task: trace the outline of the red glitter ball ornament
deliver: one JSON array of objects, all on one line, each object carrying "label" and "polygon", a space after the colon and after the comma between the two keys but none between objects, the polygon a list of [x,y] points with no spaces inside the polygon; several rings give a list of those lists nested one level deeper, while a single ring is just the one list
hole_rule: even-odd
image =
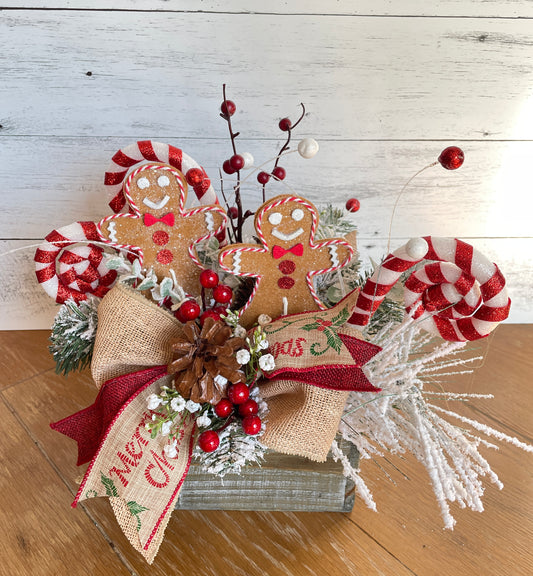
[{"label": "red glitter ball ornament", "polygon": [[229,159],[223,162],[223,167],[222,165],[223,170],[226,174],[230,175],[236,172],[236,170],[232,167],[231,162]]},{"label": "red glitter ball ornament", "polygon": [[279,125],[280,130],[285,131],[289,131],[292,125],[292,123],[290,119],[288,118],[284,118],[280,120]]},{"label": "red glitter ball ornament", "polygon": [[221,105],[220,109],[222,113],[226,116],[233,116],[236,110],[236,106],[234,102],[230,100],[225,100]]},{"label": "red glitter ball ornament", "polygon": [[272,174],[276,179],[280,180],[284,180],[286,176],[286,170],[280,166],[277,166],[273,169]]},{"label": "red glitter ball ornament", "polygon": [[250,435],[254,435],[258,434],[261,429],[262,421],[258,416],[254,415],[247,415],[242,421],[242,427],[245,434]]},{"label": "red glitter ball ornament", "polygon": [[195,320],[200,315],[201,309],[197,302],[193,300],[188,300],[181,305],[179,309],[180,313],[180,317],[184,318],[186,322]]},{"label": "red glitter ball ornament", "polygon": [[251,415],[257,415],[259,407],[255,400],[249,398],[247,401],[239,405],[238,410],[239,414],[244,417]]},{"label": "red glitter ball ornament", "polygon": [[220,441],[219,437],[216,431],[208,430],[201,433],[198,438],[198,444],[201,450],[207,453],[213,452],[219,447]]},{"label": "red glitter ball ornament", "polygon": [[224,304],[228,303],[232,300],[233,294],[232,290],[228,285],[220,284],[214,288],[213,293],[213,297],[216,302]]},{"label": "red glitter ball ornament", "polygon": [[451,146],[443,150],[440,155],[438,161],[445,169],[450,170],[454,170],[459,168],[463,164],[464,160],[464,152],[460,148],[455,146]]},{"label": "red glitter ball ornament", "polygon": [[229,399],[233,404],[238,405],[242,404],[248,400],[249,396],[249,389],[247,385],[243,383],[238,383],[232,385],[228,387],[227,393]]},{"label": "red glitter ball ornament", "polygon": [[187,183],[191,186],[195,187],[199,185],[203,182],[204,178],[204,171],[199,168],[192,168],[187,171],[186,176]]},{"label": "red glitter ball ornament", "polygon": [[346,210],[350,212],[357,212],[360,208],[360,201],[355,198],[350,198],[346,203]]},{"label": "red glitter ball ornament", "polygon": [[257,180],[260,184],[264,185],[269,182],[270,176],[267,172],[261,171],[257,176]]},{"label": "red glitter ball ornament", "polygon": [[233,405],[231,401],[225,398],[221,400],[216,404],[215,409],[215,414],[220,418],[227,418],[233,411]]},{"label": "red glitter ball ornament", "polygon": [[245,162],[243,157],[240,154],[236,154],[231,157],[230,162],[231,165],[234,170],[237,171],[241,170],[244,166]]},{"label": "red glitter ball ornament", "polygon": [[207,288],[213,288],[217,286],[219,281],[218,274],[212,270],[207,269],[202,271],[200,275],[200,283],[202,287]]}]

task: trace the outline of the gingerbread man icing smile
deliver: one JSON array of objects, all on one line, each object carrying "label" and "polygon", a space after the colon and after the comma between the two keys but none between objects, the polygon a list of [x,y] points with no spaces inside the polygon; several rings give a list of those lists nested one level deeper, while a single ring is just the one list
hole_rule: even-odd
[{"label": "gingerbread man icing smile", "polygon": [[98,229],[103,239],[119,248],[123,248],[138,253],[145,267],[152,267],[159,280],[169,275],[170,268],[174,271],[181,286],[188,292],[195,291],[201,270],[196,254],[196,244],[218,233],[223,229],[227,218],[224,210],[219,205],[208,205],[185,210],[185,204],[187,197],[187,183],[180,171],[161,162],[142,165],[130,174],[124,186],[124,195],[133,213],[122,213],[106,217],[98,223]]},{"label": "gingerbread man icing smile", "polygon": [[241,311],[241,322],[243,326],[250,327],[261,313],[269,314],[273,319],[285,313],[293,313],[324,308],[313,287],[313,276],[337,270],[348,264],[354,251],[347,241],[339,238],[323,240],[315,243],[314,238],[318,223],[318,212],[314,205],[303,198],[291,195],[280,195],[268,201],[260,207],[256,214],[254,225],[261,244],[232,244],[221,252],[219,258],[222,268],[235,275],[253,277],[256,281],[251,297]]}]

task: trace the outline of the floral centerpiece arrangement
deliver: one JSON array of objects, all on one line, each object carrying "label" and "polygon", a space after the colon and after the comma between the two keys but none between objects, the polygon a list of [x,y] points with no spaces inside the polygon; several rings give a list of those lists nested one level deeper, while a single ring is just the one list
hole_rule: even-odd
[{"label": "floral centerpiece arrangement", "polygon": [[[35,254],[37,281],[61,305],[52,328],[50,349],[62,374],[90,365],[99,392],[92,406],[51,425],[78,442],[78,464],[90,463],[74,501],[106,495],[123,530],[134,547],[152,563],[193,458],[207,472],[221,476],[242,471],[248,465],[260,465],[267,450],[302,456],[321,463],[331,452],[369,507],[376,507],[362,476],[365,467],[355,469],[338,443],[339,436],[357,447],[362,460],[391,452],[411,451],[427,468],[447,528],[454,527],[449,502],[480,510],[485,475],[499,486],[499,480],[477,448],[489,445],[477,432],[532,450],[517,440],[433,403],[436,398],[468,402],[477,395],[449,393],[436,386],[440,375],[467,370],[470,359],[460,353],[466,342],[487,336],[508,314],[510,303],[501,271],[473,247],[455,238],[416,237],[384,258],[371,273],[365,274],[356,255],[356,233],[350,214],[358,211],[359,200],[347,198],[345,210],[330,205],[320,209],[294,192],[268,197],[271,181],[285,182],[287,170],[281,165],[305,112],[305,106],[296,122],[283,117],[278,124],[286,139],[274,159],[257,166],[249,151],[238,152],[233,123],[236,105],[226,97],[225,88],[220,116],[228,125],[232,154],[223,161],[218,195],[203,168],[178,147],[150,141],[140,141],[117,151],[105,176],[113,213],[98,222],[78,222],[51,232]],[[462,165],[463,152],[455,146],[444,150],[437,161],[448,170]],[[261,206],[244,206],[242,189],[254,179],[260,188]],[[317,141],[307,137],[296,145],[301,158],[311,158],[319,151]],[[198,203],[193,207],[186,201],[191,188]],[[403,298],[397,293],[397,281],[404,286]]]}]

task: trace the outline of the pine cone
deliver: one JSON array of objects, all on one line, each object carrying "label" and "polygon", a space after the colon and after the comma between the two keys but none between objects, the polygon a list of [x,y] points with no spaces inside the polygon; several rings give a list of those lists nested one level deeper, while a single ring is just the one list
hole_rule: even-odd
[{"label": "pine cone", "polygon": [[171,344],[175,359],[168,365],[168,373],[176,375],[173,381],[175,387],[184,398],[189,398],[195,402],[217,404],[226,394],[227,384],[222,385],[215,381],[216,376],[221,375],[229,382],[234,384],[245,381],[245,377],[235,357],[236,350],[246,347],[245,339],[232,336],[232,329],[223,322],[207,316],[201,331],[195,322],[189,322],[183,328],[184,337]]}]

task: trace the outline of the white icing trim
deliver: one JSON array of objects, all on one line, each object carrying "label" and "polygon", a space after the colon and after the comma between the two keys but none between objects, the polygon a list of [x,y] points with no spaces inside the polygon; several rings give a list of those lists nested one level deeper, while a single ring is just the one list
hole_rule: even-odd
[{"label": "white icing trim", "polygon": [[150,208],[156,210],[163,208],[168,202],[170,200],[170,196],[169,195],[165,195],[165,197],[161,200],[158,202],[151,201],[149,197],[145,197],[143,200],[143,204],[144,204]]},{"label": "white icing trim", "polygon": [[304,216],[304,212],[302,209],[298,208],[294,210],[293,210],[291,214],[292,219],[296,221],[298,221],[302,220]]},{"label": "white icing trim", "polygon": [[272,225],[276,226],[280,224],[282,220],[282,214],[278,212],[274,212],[269,215],[268,220]]},{"label": "white icing trim", "polygon": [[239,274],[241,270],[241,265],[240,267],[241,261],[241,257],[240,252],[235,252],[233,258],[233,271],[232,269],[233,274]]},{"label": "white icing trim", "polygon": [[272,231],[272,235],[279,239],[283,241],[289,241],[293,240],[298,237],[304,232],[303,228],[299,228],[295,231],[294,232],[289,234],[285,234],[277,229],[278,228],[274,228]]},{"label": "white icing trim", "polygon": [[335,245],[331,245],[327,248],[329,248],[330,256],[332,263],[333,266],[338,266],[339,262],[337,248]]},{"label": "white icing trim", "polygon": [[162,175],[158,177],[157,182],[158,186],[162,188],[166,187],[170,185],[170,181],[167,175]]},{"label": "white icing trim", "polygon": [[283,297],[283,315],[287,315],[288,313],[288,301],[287,297]]},{"label": "white icing trim", "polygon": [[116,225],[115,223],[112,219],[108,224],[108,228],[109,236],[110,240],[114,242],[118,242],[116,236]]},{"label": "white icing trim", "polygon": [[136,183],[137,187],[142,190],[143,189],[148,188],[150,185],[148,178],[144,177],[142,177],[138,179]]},{"label": "white icing trim", "polygon": [[212,213],[210,212],[206,212],[205,215],[205,219],[207,228],[209,232],[214,232],[214,218]]}]

